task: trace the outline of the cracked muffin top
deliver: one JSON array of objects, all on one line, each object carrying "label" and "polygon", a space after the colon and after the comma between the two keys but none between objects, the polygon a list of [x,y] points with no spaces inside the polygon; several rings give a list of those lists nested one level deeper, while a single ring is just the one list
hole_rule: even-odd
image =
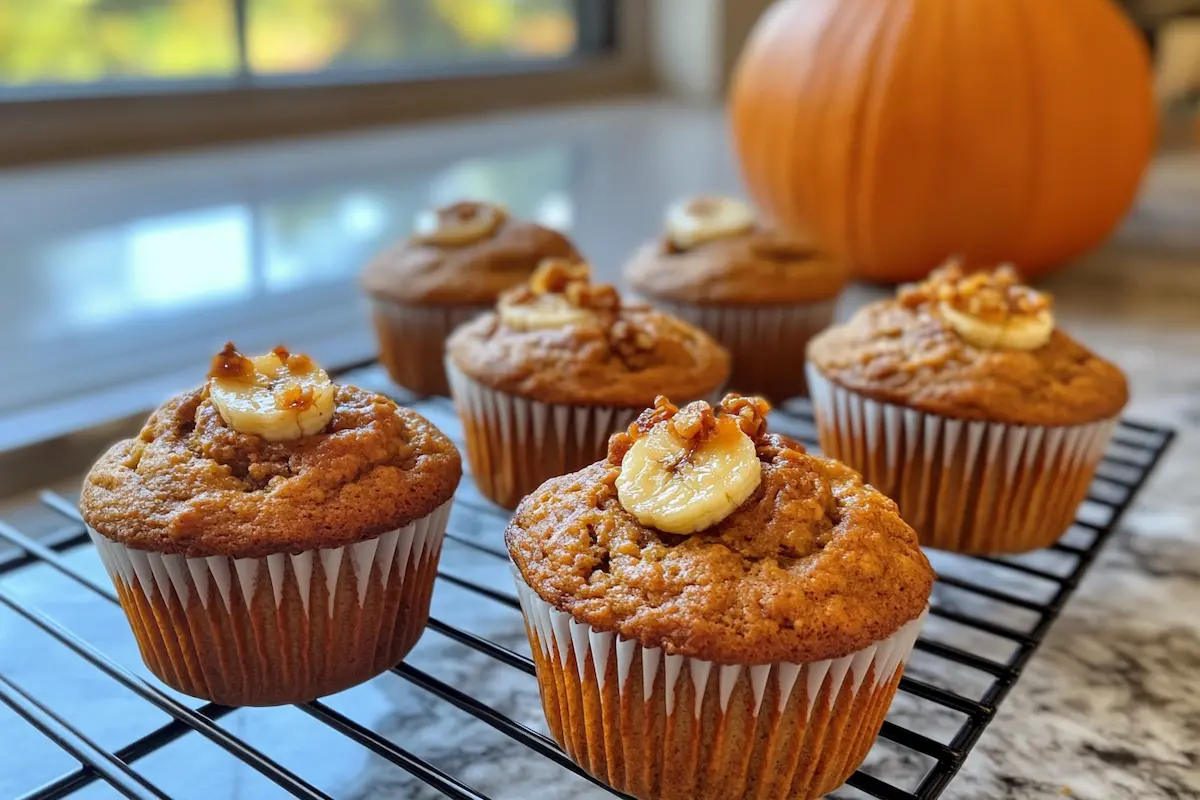
[{"label": "cracked muffin top", "polygon": [[900,517],[896,505],[839,462],[807,454],[799,443],[766,431],[764,402],[730,395],[716,410],[701,402],[678,409],[662,398],[625,432],[611,437],[608,458],[580,471],[548,481],[520,504],[505,533],[507,548],[524,582],[544,601],[583,624],[677,654],[722,663],[808,662],[845,656],[890,636],[926,610],[934,575],[913,531]]},{"label": "cracked muffin top", "polygon": [[923,283],[901,287],[895,298],[863,307],[847,322],[824,331],[808,344],[808,361],[824,377],[835,384],[882,402],[955,418],[1040,426],[1082,425],[1114,418],[1129,400],[1128,382],[1119,368],[1097,355],[1055,326],[1050,297],[1021,284],[1017,273],[1009,267],[969,275],[954,264],[936,271]]},{"label": "cracked muffin top", "polygon": [[413,235],[380,253],[363,271],[360,282],[369,295],[405,303],[428,305],[491,305],[501,293],[528,280],[542,259],[562,258],[577,262],[582,258],[571,241],[558,232],[535,223],[514,218],[498,205],[476,202],[460,202],[418,215]]},{"label": "cracked muffin top", "polygon": [[710,306],[768,306],[825,301],[836,298],[850,278],[847,267],[822,254],[801,238],[768,228],[757,221],[753,209],[731,198],[701,196],[676,203],[667,209],[662,237],[639,247],[625,267],[625,276],[636,293],[654,300]]},{"label": "cracked muffin top", "polygon": [[117,442],[94,465],[85,479],[79,505],[86,523],[101,534],[131,548],[192,557],[215,556],[246,558],[342,546],[372,538],[428,515],[451,498],[461,476],[461,458],[451,441],[419,414],[400,407],[382,395],[334,383],[309,361],[281,350],[249,361],[229,347],[216,361],[206,386],[174,397],[154,412],[137,437]]},{"label": "cracked muffin top", "polygon": [[727,352],[705,332],[683,321],[641,304],[626,304],[612,286],[590,283],[588,265],[555,260],[544,262],[529,284],[504,294],[494,312],[486,313],[457,329],[447,342],[448,359],[457,369],[476,382],[502,392],[552,404],[645,408],[662,392],[692,399],[717,393],[728,378],[730,362]]}]

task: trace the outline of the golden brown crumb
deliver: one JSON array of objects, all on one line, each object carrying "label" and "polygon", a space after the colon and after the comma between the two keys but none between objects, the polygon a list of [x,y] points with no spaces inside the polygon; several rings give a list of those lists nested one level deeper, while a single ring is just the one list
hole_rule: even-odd
[{"label": "golden brown crumb", "polygon": [[1022,284],[1020,277],[1012,266],[1003,266],[991,271],[984,271],[966,274],[960,264],[953,262],[931,273],[924,282],[903,286],[898,293],[897,298],[902,307],[918,308],[927,304],[943,304],[987,322],[1000,323],[1017,316],[1031,316],[1050,309],[1053,304],[1049,296]]}]

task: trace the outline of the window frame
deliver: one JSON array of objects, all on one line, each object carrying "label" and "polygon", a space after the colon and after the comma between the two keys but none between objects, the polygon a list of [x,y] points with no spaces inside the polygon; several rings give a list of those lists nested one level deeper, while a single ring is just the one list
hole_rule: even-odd
[{"label": "window frame", "polygon": [[[560,58],[485,58],[451,62],[400,62],[377,66],[340,68],[311,73],[265,75],[250,73],[246,59],[245,20],[248,0],[234,0],[240,70],[232,76],[171,79],[111,79],[85,84],[42,84],[25,87],[0,87],[0,166],[301,133],[317,133],[353,127],[435,118],[459,113],[523,107],[648,91],[653,87],[645,29],[648,16],[644,0],[573,0],[579,25],[579,43],[574,53]],[[223,124],[206,124],[189,133],[187,125],[172,124],[172,116],[189,117],[188,110],[202,110]],[[323,106],[354,109],[344,120],[321,119]],[[375,114],[364,108],[375,103]]]}]

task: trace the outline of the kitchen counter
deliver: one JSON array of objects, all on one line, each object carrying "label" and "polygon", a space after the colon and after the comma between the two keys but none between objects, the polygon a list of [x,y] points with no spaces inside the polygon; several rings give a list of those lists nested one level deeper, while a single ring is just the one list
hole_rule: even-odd
[{"label": "kitchen counter", "polygon": [[[0,236],[13,256],[0,277],[5,339],[23,345],[13,369],[27,383],[0,397],[0,433],[86,423],[124,416],[199,374],[213,343],[233,335],[257,347],[280,338],[334,360],[369,352],[371,345],[351,279],[359,263],[427,201],[467,192],[509,201],[515,209],[570,228],[602,272],[612,275],[623,254],[655,230],[662,205],[680,193],[737,188],[718,113],[642,103],[324,140],[0,175],[0,207],[41,209],[16,225],[13,213],[0,214]],[[1194,476],[1200,471],[1200,153],[1173,152],[1157,160],[1136,210],[1110,245],[1044,284],[1055,293],[1059,323],[1128,371],[1133,389],[1132,417],[1179,428],[1174,447],[1066,608],[945,796],[953,798],[1182,798],[1200,795],[1200,496]],[[505,798],[605,797],[603,793],[397,676],[383,676],[328,703],[489,796]],[[0,607],[0,673],[40,697],[106,747],[121,747],[168,720],[7,610]],[[338,798],[434,797],[438,794],[294,708],[233,711],[220,723]],[[39,608],[124,665],[145,674],[120,611],[42,565],[0,577],[0,588]],[[410,658],[410,663],[538,730],[545,730],[533,679],[430,631]],[[275,787],[194,734],[137,763],[173,797],[272,798]],[[77,765],[0,705],[0,797],[19,796]],[[434,615],[527,654],[520,614],[443,581],[434,596]],[[510,590],[504,563],[450,541],[442,558],[445,572]],[[944,742],[962,720],[902,695],[891,713],[892,720]],[[50,536],[70,525],[21,494],[0,507],[0,517],[35,536]],[[909,674],[969,694],[987,685],[981,676],[918,653]],[[885,745],[872,753],[870,772],[903,785],[925,768],[920,756]],[[451,525],[458,534],[496,548],[503,520],[462,507]],[[935,619],[929,632],[995,658],[1006,657],[1001,643]],[[84,546],[68,553],[69,564],[106,581],[94,552]],[[935,554],[938,570],[969,577],[979,568],[964,560]],[[116,362],[117,354],[157,333],[142,362]],[[972,598],[941,587],[938,600],[948,607],[975,611]],[[83,464],[64,463],[52,478],[69,493]],[[96,288],[115,281],[133,294],[73,291],[83,275]],[[843,303],[842,314],[881,291],[854,286]],[[999,623],[1028,625],[1016,609]],[[1013,576],[1012,591],[1039,591]],[[80,796],[109,796],[94,784]],[[205,284],[204,264],[221,264]],[[449,410],[434,422],[454,428]],[[383,385],[378,371],[360,380]],[[37,207],[52,191],[60,202]]]}]

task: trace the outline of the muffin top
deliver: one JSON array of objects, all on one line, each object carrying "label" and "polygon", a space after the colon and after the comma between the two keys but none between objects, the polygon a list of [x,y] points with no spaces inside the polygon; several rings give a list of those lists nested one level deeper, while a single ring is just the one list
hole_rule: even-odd
[{"label": "muffin top", "polygon": [[626,277],[633,290],[647,298],[701,305],[768,306],[833,299],[845,285],[850,274],[843,265],[823,255],[803,240],[759,225],[751,208],[733,199],[713,197],[699,197],[672,205],[667,212],[663,238],[641,246],[626,266]]},{"label": "muffin top", "polygon": [[550,480],[521,503],[505,533],[508,550],[525,582],[546,602],[580,622],[667,652],[724,663],[808,662],[845,656],[891,635],[926,609],[934,575],[913,530],[900,519],[896,505],[839,462],[806,454],[802,445],[766,431],[764,401],[728,396],[715,411],[702,401],[677,409],[662,397],[625,432],[611,437],[608,458],[578,472]]},{"label": "muffin top", "polygon": [[404,303],[434,305],[488,305],[494,303],[503,291],[527,281],[539,263],[546,258],[582,259],[573,244],[562,234],[537,224],[512,218],[498,205],[475,202],[460,202],[418,215],[413,237],[400,242],[378,255],[366,268],[361,277],[362,286],[371,295]]},{"label": "muffin top", "polygon": [[543,264],[528,285],[505,293],[493,313],[486,313],[457,329],[447,341],[448,357],[456,367],[472,379],[492,389],[546,403],[585,406],[644,408],[662,391],[689,398],[704,397],[719,390],[729,376],[730,362],[727,352],[702,330],[647,306],[623,303],[613,286],[590,283],[588,266],[554,259]]},{"label": "muffin top", "polygon": [[334,383],[308,359],[279,348],[266,356],[248,360],[230,345],[217,357],[207,385],[171,399],[153,413],[138,436],[114,444],[91,469],[84,482],[80,505],[86,523],[107,537],[135,549],[192,557],[213,556],[248,558],[353,544],[401,527],[434,511],[451,497],[461,477],[461,458],[450,440],[424,418],[378,394]]},{"label": "muffin top", "polygon": [[1050,297],[1021,284],[1011,267],[968,275],[953,264],[936,271],[923,283],[901,287],[895,298],[864,307],[845,324],[826,330],[808,345],[808,359],[829,381],[879,401],[950,417],[1022,425],[1057,426],[1091,423],[1115,417],[1128,402],[1128,385],[1121,371],[1055,327]]}]

